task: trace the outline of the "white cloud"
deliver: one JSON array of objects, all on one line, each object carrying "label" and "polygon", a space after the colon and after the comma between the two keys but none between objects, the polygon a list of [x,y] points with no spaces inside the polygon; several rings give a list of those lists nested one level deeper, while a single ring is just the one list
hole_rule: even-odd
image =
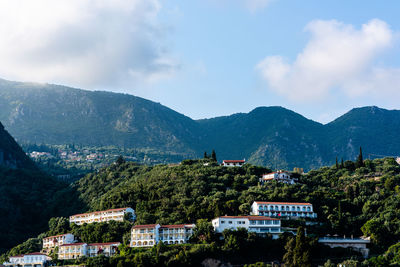
[{"label": "white cloud", "polygon": [[150,82],[172,75],[177,67],[177,63],[166,51],[164,44],[165,32],[157,18],[161,8],[159,0],[28,0],[1,0],[0,5],[0,76],[9,79],[60,83],[93,88],[117,87],[146,81]]},{"label": "white cloud", "polygon": [[305,30],[311,33],[311,38],[301,53],[296,58],[292,64],[280,56],[268,56],[256,66],[262,77],[268,83],[269,88],[294,101],[301,101],[327,99],[337,90],[349,97],[356,97],[368,95],[384,96],[394,93],[400,94],[400,69],[394,69],[376,66],[375,62],[379,55],[394,44],[394,33],[384,21],[374,19],[363,25],[360,29],[356,29],[352,26],[334,20],[330,21],[317,20],[307,24]]}]

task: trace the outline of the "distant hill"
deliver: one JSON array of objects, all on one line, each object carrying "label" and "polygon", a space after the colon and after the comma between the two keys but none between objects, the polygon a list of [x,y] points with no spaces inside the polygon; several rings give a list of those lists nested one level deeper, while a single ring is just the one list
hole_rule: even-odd
[{"label": "distant hill", "polygon": [[121,147],[144,149],[149,148],[154,150],[178,153],[187,158],[201,157],[205,151],[216,150],[218,159],[245,159],[251,163],[265,165],[273,169],[301,167],[307,170],[334,163],[336,157],[353,160],[358,155],[359,147],[363,147],[364,154],[395,155],[400,154],[400,147],[396,134],[400,128],[400,111],[395,110],[391,111],[374,107],[367,107],[354,109],[330,123],[325,125],[308,119],[294,112],[281,107],[259,107],[248,113],[240,113],[227,116],[201,120],[193,120],[160,104],[135,96],[110,92],[88,91],[55,85],[12,82],[0,79],[0,119],[8,131],[20,142],[56,144],[77,144],[97,146],[113,145]]},{"label": "distant hill", "polygon": [[[0,219],[0,254],[10,247],[19,243],[29,237],[42,231],[46,228],[48,219],[52,216],[61,215],[66,215],[83,207],[79,205],[80,201],[74,191],[66,185],[41,172],[25,154],[19,146],[3,127],[0,122],[0,212],[2,219]],[[63,209],[58,208],[62,205]]]}]

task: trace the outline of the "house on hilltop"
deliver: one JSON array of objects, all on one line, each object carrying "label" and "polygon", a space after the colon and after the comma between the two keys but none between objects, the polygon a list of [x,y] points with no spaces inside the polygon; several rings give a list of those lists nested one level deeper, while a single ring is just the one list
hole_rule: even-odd
[{"label": "house on hilltop", "polygon": [[298,182],[298,179],[293,177],[294,176],[290,173],[282,170],[279,170],[279,171],[266,174],[263,175],[261,179],[260,177],[260,182],[264,183],[266,182],[275,181],[288,184],[294,184]]},{"label": "house on hilltop", "polygon": [[245,160],[223,160],[222,165],[222,166],[227,167],[241,167],[245,164]]}]

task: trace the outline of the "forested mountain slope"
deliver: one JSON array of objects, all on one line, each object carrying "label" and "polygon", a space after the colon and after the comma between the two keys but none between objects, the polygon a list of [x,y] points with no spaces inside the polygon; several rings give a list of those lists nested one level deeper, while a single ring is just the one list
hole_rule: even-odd
[{"label": "forested mountain slope", "polygon": [[46,227],[48,219],[56,214],[61,215],[65,215],[76,210],[84,209],[73,190],[65,184],[59,182],[40,171],[26,155],[14,140],[4,129],[0,123],[0,150],[1,154],[0,169],[0,212],[1,216],[0,223],[0,253],[6,249],[21,242],[33,234],[42,231]]},{"label": "forested mountain slope", "polygon": [[248,113],[241,113],[209,119],[193,120],[160,104],[136,96],[108,92],[88,91],[55,85],[12,82],[0,79],[0,119],[6,128],[19,142],[38,144],[77,144],[91,146],[116,146],[124,148],[147,149],[164,153],[177,153],[182,158],[201,157],[205,151],[216,150],[220,161],[224,159],[245,159],[251,163],[263,165],[275,169],[302,167],[306,170],[334,163],[335,157],[354,160],[361,145],[366,155],[372,154],[395,156],[400,154],[400,146],[396,134],[400,129],[400,111],[381,109],[377,107],[367,107],[354,109],[328,124],[324,125],[306,118],[294,112],[281,107],[259,107]]}]

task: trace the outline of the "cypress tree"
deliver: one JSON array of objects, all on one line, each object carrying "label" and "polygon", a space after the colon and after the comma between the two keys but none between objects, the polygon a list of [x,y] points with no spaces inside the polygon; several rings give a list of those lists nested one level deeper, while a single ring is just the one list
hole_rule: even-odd
[{"label": "cypress tree", "polygon": [[339,169],[338,158],[336,156],[336,169]]},{"label": "cypress tree", "polygon": [[344,168],[344,162],[342,157],[341,159],[341,163],[340,168]]},{"label": "cypress tree", "polygon": [[207,152],[204,152],[204,159],[207,159],[208,157]]},{"label": "cypress tree", "polygon": [[211,156],[214,161],[217,161],[216,153],[214,149],[213,148]]},{"label": "cypress tree", "polygon": [[359,168],[364,166],[362,151],[362,149],[360,145],[360,149],[358,157],[356,161],[356,168]]}]

